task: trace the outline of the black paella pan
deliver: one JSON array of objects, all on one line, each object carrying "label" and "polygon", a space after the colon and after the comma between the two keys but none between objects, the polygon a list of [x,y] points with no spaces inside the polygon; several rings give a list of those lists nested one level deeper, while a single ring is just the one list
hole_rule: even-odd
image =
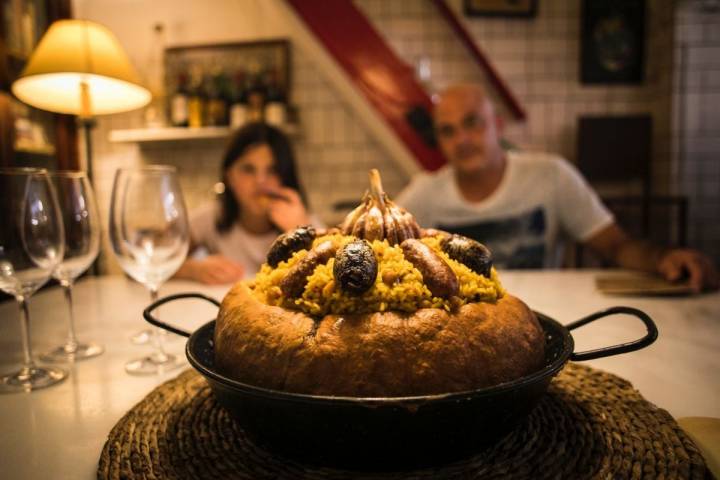
[{"label": "black paella pan", "polygon": [[[200,298],[219,306],[219,301],[199,293],[185,293],[163,297],[144,310],[144,317],[150,324],[189,338],[186,347],[186,355],[192,366],[205,377],[221,405],[232,414],[253,441],[269,450],[307,463],[365,469],[392,469],[435,465],[467,457],[506,434],[527,415],[568,360],[583,361],[635,351],[653,343],[658,335],[657,327],[646,313],[630,307],[615,307],[595,313],[565,326],[553,319],[535,312],[546,337],[545,361],[542,369],[516,380],[491,387],[464,392],[408,397],[368,398],[307,395],[273,390],[246,384],[224,376],[215,369],[213,344],[215,321],[211,321],[191,333],[158,320],[151,312],[161,305],[177,299]],[[613,314],[629,314],[641,320],[647,329],[646,335],[635,341],[584,352],[574,352],[574,341],[569,331]]]}]

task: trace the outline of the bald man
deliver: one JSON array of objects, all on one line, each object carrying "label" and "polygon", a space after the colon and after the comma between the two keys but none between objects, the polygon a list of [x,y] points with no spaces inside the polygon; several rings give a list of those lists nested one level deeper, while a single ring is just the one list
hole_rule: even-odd
[{"label": "bald man", "polygon": [[585,245],[622,267],[657,273],[672,281],[688,275],[692,286],[697,290],[718,288],[718,273],[708,258],[693,250],[664,248],[631,238],[616,224],[613,217],[578,172],[566,161],[554,155],[513,151],[506,152],[501,148],[497,121],[492,104],[480,85],[457,85],[446,90],[440,97],[434,113],[435,130],[440,147],[450,164],[433,174],[421,174],[398,196],[397,203],[412,211],[422,226],[438,228],[471,237],[487,245],[493,252],[496,265],[506,268],[558,268],[562,259],[563,241],[568,237]]}]

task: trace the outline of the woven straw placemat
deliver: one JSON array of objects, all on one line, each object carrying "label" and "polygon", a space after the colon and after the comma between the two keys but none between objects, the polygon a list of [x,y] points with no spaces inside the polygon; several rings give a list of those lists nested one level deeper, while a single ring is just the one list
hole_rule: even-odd
[{"label": "woven straw placemat", "polygon": [[495,445],[467,460],[441,467],[403,473],[369,474],[306,466],[274,455],[254,446],[225,410],[219,406],[205,380],[191,369],[158,387],[123,417],[110,433],[99,462],[98,479],[265,479],[410,478],[414,479],[469,478],[570,478],[627,479],[711,478],[697,448],[668,413],[647,401],[626,381],[616,376],[570,362],[553,382],[548,392],[524,422]]}]

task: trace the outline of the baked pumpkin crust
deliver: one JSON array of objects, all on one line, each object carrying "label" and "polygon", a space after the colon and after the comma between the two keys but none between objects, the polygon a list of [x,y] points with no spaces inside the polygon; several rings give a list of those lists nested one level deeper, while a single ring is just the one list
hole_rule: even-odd
[{"label": "baked pumpkin crust", "polygon": [[478,389],[517,379],[541,368],[544,356],[544,334],[534,314],[521,300],[507,294],[495,303],[469,303],[452,312],[434,308],[423,308],[413,313],[393,312],[347,315],[327,315],[317,320],[303,313],[265,304],[257,300],[245,282],[238,282],[225,297],[219,311],[215,332],[215,352],[217,369],[224,375],[248,384],[273,389],[306,394],[364,397],[387,397],[437,394]]}]

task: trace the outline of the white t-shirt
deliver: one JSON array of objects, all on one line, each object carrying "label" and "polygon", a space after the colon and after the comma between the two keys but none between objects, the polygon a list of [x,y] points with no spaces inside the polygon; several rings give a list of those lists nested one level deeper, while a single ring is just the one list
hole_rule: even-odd
[{"label": "white t-shirt", "polygon": [[455,181],[451,167],[447,166],[434,173],[419,174],[397,198],[397,203],[413,213],[421,226],[438,228],[473,238],[488,246],[493,255],[495,265],[505,268],[555,268],[561,265],[564,240],[567,236],[581,243],[614,222],[614,218],[574,167],[559,157],[547,154],[524,152],[507,152],[507,168],[498,187],[487,199],[477,203],[468,202],[463,198]]},{"label": "white t-shirt", "polygon": [[[191,241],[194,246],[198,247],[193,253],[193,257],[200,258],[208,254],[219,254],[230,258],[244,267],[244,278],[253,278],[266,258],[268,250],[273,242],[281,232],[275,230],[262,234],[256,234],[248,232],[236,221],[228,231],[222,233],[217,230],[216,223],[219,215],[220,207],[216,202],[210,202],[202,205],[191,212],[189,217]],[[322,223],[311,215],[311,223],[317,227],[321,227]]]}]

